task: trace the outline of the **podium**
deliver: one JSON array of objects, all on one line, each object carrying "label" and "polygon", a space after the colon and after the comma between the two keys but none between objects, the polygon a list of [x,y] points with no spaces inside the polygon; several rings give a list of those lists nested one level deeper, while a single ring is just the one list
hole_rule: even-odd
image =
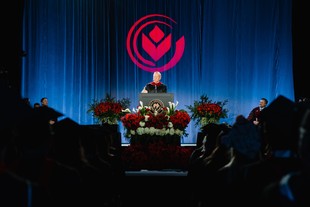
[{"label": "podium", "polygon": [[139,101],[142,101],[144,106],[149,106],[153,107],[154,105],[161,108],[169,106],[169,102],[174,102],[174,94],[172,93],[140,93],[139,96]]}]

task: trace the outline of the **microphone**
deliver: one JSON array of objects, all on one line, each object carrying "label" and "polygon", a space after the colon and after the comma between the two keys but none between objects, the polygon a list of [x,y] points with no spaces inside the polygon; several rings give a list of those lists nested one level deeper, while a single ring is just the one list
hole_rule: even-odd
[{"label": "microphone", "polygon": [[157,93],[157,86],[155,84],[155,93]]}]

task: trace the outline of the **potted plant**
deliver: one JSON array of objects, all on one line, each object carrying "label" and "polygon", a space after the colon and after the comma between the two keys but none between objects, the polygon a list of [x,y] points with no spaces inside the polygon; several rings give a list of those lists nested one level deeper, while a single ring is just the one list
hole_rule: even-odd
[{"label": "potted plant", "polygon": [[186,106],[189,110],[191,114],[191,119],[195,121],[195,126],[199,126],[202,131],[203,131],[204,127],[210,123],[214,123],[218,124],[221,118],[227,118],[227,115],[228,111],[225,107],[228,101],[229,100],[219,101],[213,101],[206,95],[201,95],[199,100],[195,100],[193,105],[190,105]]},{"label": "potted plant", "polygon": [[119,100],[117,100],[109,94],[106,94],[105,98],[98,100],[95,99],[89,106],[88,113],[92,113],[93,117],[97,120],[97,123],[104,125],[117,125],[121,118],[123,116],[127,113],[129,112],[125,110],[129,107],[131,102],[129,98],[123,98]]}]

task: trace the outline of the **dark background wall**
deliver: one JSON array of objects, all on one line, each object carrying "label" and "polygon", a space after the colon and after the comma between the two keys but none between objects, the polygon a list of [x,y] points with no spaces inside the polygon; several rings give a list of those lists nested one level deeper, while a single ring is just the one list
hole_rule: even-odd
[{"label": "dark background wall", "polygon": [[23,0],[13,0],[9,1],[1,1],[0,6],[0,23],[1,33],[0,40],[1,44],[0,63],[0,79],[3,84],[7,84],[11,87],[16,88],[19,92],[20,84],[21,61],[22,55],[22,18],[23,4]]},{"label": "dark background wall", "polygon": [[307,25],[309,25],[308,21],[309,17],[309,9],[306,5],[306,0],[293,0],[293,26],[292,30],[293,34],[293,69],[294,73],[295,93],[295,98],[302,97],[310,97],[310,91],[307,86],[307,84],[309,81],[309,76],[307,75],[309,70],[309,57],[307,57],[308,44],[307,40],[309,36]]},{"label": "dark background wall", "polygon": [[[10,1],[1,1],[0,6],[1,45],[0,70],[0,78],[1,82],[10,86],[19,91],[20,87],[21,59],[28,54],[23,54],[22,47],[22,34],[23,0],[12,0]],[[309,63],[307,55],[307,41],[308,33],[306,29],[309,14],[306,4],[306,0],[293,0],[293,25],[292,29],[293,35],[293,66],[294,76],[295,96],[296,98],[303,97],[310,97],[310,90],[306,89],[306,85],[309,78],[308,78],[306,74],[309,67]]]}]

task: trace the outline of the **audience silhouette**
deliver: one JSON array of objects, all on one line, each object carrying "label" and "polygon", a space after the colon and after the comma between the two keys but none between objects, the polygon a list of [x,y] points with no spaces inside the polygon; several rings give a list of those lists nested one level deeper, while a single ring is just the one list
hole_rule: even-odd
[{"label": "audience silhouette", "polygon": [[263,189],[262,194],[262,198],[261,205],[266,206],[278,206],[289,207],[310,206],[310,200],[309,193],[308,189],[310,185],[310,109],[307,109],[305,113],[301,113],[303,114],[299,130],[298,154],[302,162],[302,166],[300,170],[292,171],[284,175],[279,179],[269,184]]}]

